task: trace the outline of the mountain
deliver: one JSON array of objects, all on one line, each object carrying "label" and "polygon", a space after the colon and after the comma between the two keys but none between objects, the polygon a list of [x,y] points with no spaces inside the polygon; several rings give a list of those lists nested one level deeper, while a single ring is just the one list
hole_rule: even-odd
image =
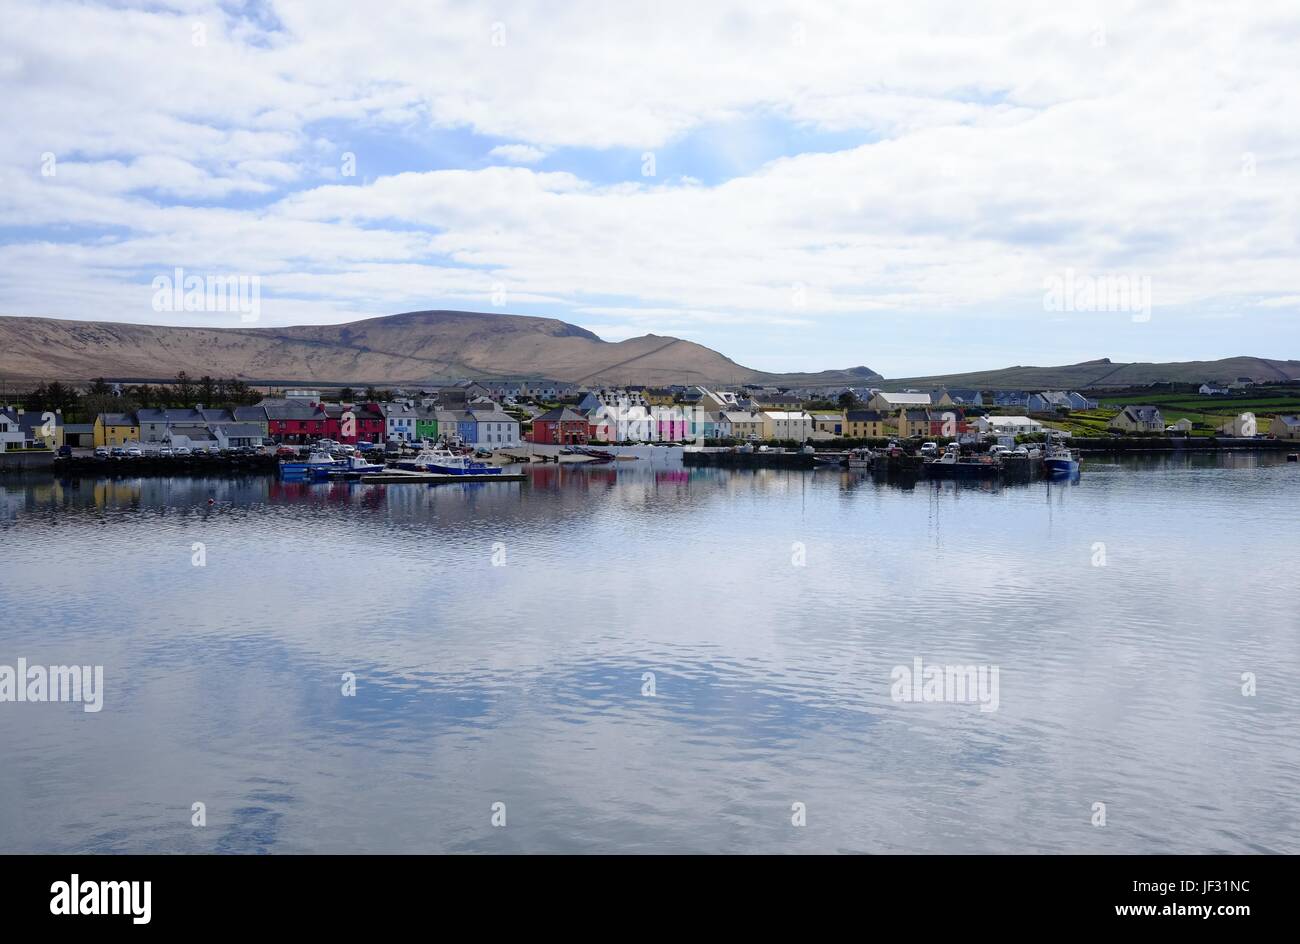
[{"label": "mountain", "polygon": [[0,316],[0,381],[109,379],[153,382],[169,380],[182,370],[195,377],[207,375],[241,379],[256,384],[411,385],[463,379],[542,378],[588,384],[766,384],[804,387],[829,386],[938,387],[993,389],[1074,389],[1217,380],[1300,380],[1300,362],[1248,357],[1177,363],[1112,363],[1108,358],[1059,367],[1018,366],[997,370],[887,380],[865,366],[812,373],[769,373],[747,368],[700,344],[671,337],[649,335],[607,343],[586,329],[552,318],[443,310],[410,312],[344,324],[269,328],[194,328]]},{"label": "mountain", "polygon": [[[270,328],[192,328],[0,316],[0,377],[76,381],[99,377],[128,380],[167,380],[182,370],[193,376],[208,375],[242,379],[253,383],[414,384],[469,378],[539,378],[593,384],[741,383],[766,381],[767,374],[745,367],[702,345],[676,338],[648,335],[613,343],[575,325],[551,318],[455,311],[415,311],[345,324]],[[879,376],[864,368],[855,368],[869,378]]]},{"label": "mountain", "polygon": [[1140,362],[1116,363],[1107,358],[1058,367],[1016,366],[1002,369],[967,373],[904,378],[882,382],[880,386],[890,390],[908,387],[947,387],[989,390],[1005,389],[1048,390],[1140,386],[1163,382],[1200,383],[1213,380],[1232,381],[1240,377],[1249,377],[1256,382],[1287,380],[1300,380],[1300,361],[1240,356],[1220,360],[1161,363]]}]

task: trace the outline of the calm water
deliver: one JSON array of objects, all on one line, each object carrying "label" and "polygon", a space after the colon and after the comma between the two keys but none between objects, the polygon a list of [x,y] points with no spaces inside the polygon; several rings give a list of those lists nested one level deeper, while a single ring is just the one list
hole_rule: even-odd
[{"label": "calm water", "polygon": [[[1300,596],[1297,592],[1300,467],[1266,455],[1189,460],[1087,461],[1080,482],[992,489],[923,484],[908,491],[850,473],[733,472],[622,464],[618,469],[536,470],[530,483],[436,486],[290,486],[266,479],[135,479],[32,483],[0,478],[0,664],[103,664],[106,694],[98,715],[71,704],[0,704],[0,852],[694,851],[705,852],[1300,852]],[[927,663],[998,666],[999,709],[893,701],[890,670],[920,657]],[[194,802],[206,803],[207,827],[190,826]],[[1242,695],[1242,673],[1256,673],[1257,695]],[[356,673],[356,696],[341,694],[343,672]],[[805,804],[806,827],[792,826],[793,803]],[[493,827],[493,803],[505,803],[506,826]],[[1091,825],[1096,802],[1106,803],[1106,826]],[[206,567],[193,566],[195,541],[206,546]]]}]

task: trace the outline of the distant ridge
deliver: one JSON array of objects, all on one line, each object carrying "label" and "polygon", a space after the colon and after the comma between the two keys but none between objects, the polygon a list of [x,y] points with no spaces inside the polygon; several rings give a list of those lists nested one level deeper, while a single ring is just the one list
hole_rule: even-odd
[{"label": "distant ridge", "polygon": [[649,335],[607,343],[587,329],[553,318],[446,310],[410,311],[343,324],[266,328],[200,328],[0,316],[0,381],[57,380],[79,382],[101,377],[134,381],[165,381],[181,370],[193,376],[222,376],[257,384],[384,385],[430,384],[461,379],[546,379],[591,385],[640,384],[649,386],[675,384],[738,385],[748,383],[793,387],[881,386],[887,389],[943,386],[986,389],[1088,389],[1172,382],[1300,380],[1300,361],[1241,356],[1221,360],[1168,363],[1114,363],[1106,357],[1059,367],[1017,366],[997,370],[889,379],[864,366],[810,373],[770,373],[746,367],[709,348],[675,337]]},{"label": "distant ridge", "polygon": [[1300,360],[1277,360],[1248,356],[1238,356],[1219,360],[1160,363],[1141,362],[1117,363],[1105,358],[1059,367],[1016,366],[997,370],[893,379],[881,382],[880,386],[889,389],[905,387],[945,386],[986,390],[1013,389],[1043,390],[1116,388],[1169,382],[1178,383],[1229,382],[1246,376],[1255,382],[1300,380]]}]

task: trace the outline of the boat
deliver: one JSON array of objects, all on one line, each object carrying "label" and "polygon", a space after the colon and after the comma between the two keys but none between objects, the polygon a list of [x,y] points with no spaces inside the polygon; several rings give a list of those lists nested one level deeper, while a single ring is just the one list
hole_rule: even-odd
[{"label": "boat", "polygon": [[367,462],[361,455],[354,455],[345,460],[341,468],[330,469],[326,472],[327,478],[352,478],[367,474],[379,473],[385,471],[387,465]]},{"label": "boat", "polygon": [[476,461],[470,456],[458,454],[444,447],[425,447],[413,457],[396,462],[398,468],[413,471],[457,475],[488,475],[501,473],[501,467]]},{"label": "boat", "polygon": [[983,479],[997,478],[1001,471],[1000,464],[996,461],[981,457],[962,457],[960,444],[952,443],[947,446],[943,455],[935,459],[924,462],[923,467],[927,476],[932,477]]},{"label": "boat", "polygon": [[824,453],[822,454],[814,454],[814,461],[817,467],[844,467],[847,458],[842,454],[832,453]]},{"label": "boat", "polygon": [[1043,469],[1046,474],[1054,478],[1061,478],[1072,477],[1078,473],[1080,468],[1078,458],[1070,449],[1055,443],[1048,443],[1042,461]]},{"label": "boat", "polygon": [[848,454],[847,462],[848,468],[868,469],[872,468],[875,456],[874,452],[869,448],[861,447],[850,450]]},{"label": "boat", "polygon": [[334,458],[329,452],[323,449],[314,449],[310,453],[306,461],[285,461],[280,464],[280,472],[283,477],[306,477],[311,478],[324,477],[331,471],[342,468],[347,465],[347,460]]},{"label": "boat", "polygon": [[585,446],[578,445],[566,450],[560,450],[564,453],[585,456],[601,462],[608,462],[613,461],[617,458],[614,453]]}]

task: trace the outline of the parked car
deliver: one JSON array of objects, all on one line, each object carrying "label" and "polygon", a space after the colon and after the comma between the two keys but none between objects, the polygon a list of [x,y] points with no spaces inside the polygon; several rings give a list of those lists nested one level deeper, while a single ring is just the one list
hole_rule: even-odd
[{"label": "parked car", "polygon": [[127,453],[125,448],[121,446],[113,446],[110,451],[110,455],[113,457],[125,457]]},{"label": "parked car", "polygon": [[174,450],[170,447],[163,446],[159,450],[158,455],[161,457],[174,457]]},{"label": "parked car", "polygon": [[188,447],[181,446],[174,449],[174,454],[177,456],[189,456],[192,454],[192,450]]},{"label": "parked car", "polygon": [[920,453],[923,455],[936,455],[938,452],[938,447],[937,443],[931,442],[924,442],[920,448]]},{"label": "parked car", "polygon": [[275,451],[275,456],[283,458],[290,458],[298,456],[298,451],[294,446],[280,445]]},{"label": "parked car", "polygon": [[97,458],[108,457],[110,454],[110,449],[106,446],[96,446],[94,452],[94,453]]},{"label": "parked car", "polygon": [[57,448],[57,454],[59,457],[68,458],[72,456],[72,446],[65,444]]},{"label": "parked car", "polygon": [[127,447],[126,454],[129,457],[143,457],[143,452],[141,448],[137,446]]}]

